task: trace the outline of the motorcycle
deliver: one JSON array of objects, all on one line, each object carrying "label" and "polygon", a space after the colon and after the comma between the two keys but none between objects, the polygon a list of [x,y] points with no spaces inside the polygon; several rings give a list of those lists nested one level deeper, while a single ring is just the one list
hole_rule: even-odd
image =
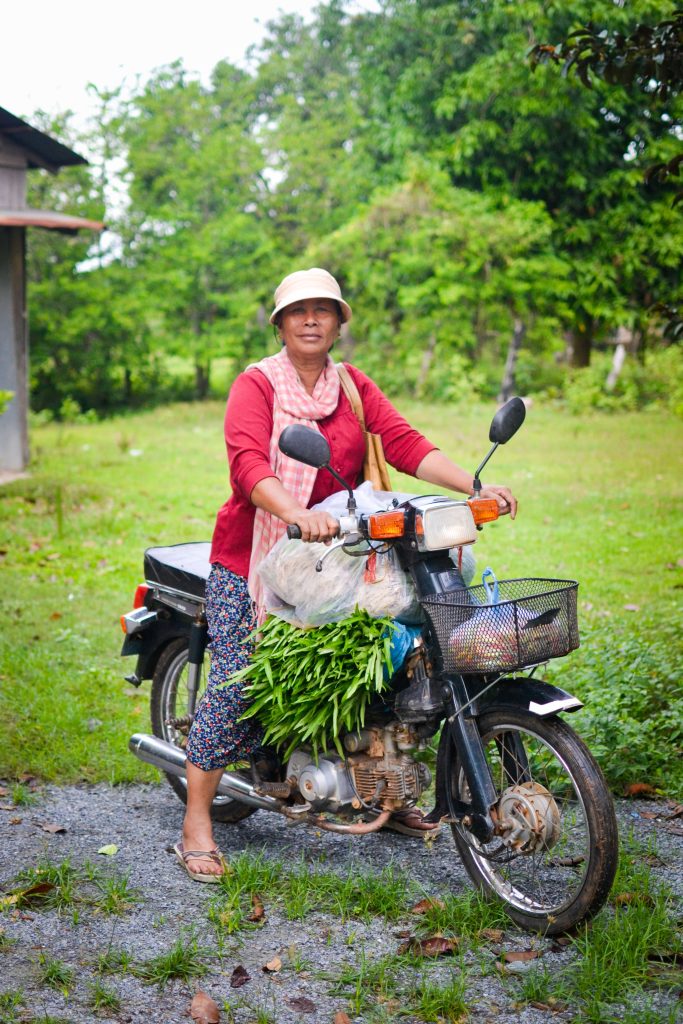
[{"label": "motorcycle", "polygon": [[[223,773],[211,811],[215,821],[234,824],[261,808],[318,829],[357,835],[377,832],[394,812],[413,807],[431,783],[431,771],[419,754],[438,736],[433,807],[427,820],[449,824],[455,847],[472,882],[500,901],[510,918],[525,929],[552,935],[568,931],[597,912],[607,899],[617,868],[618,833],[612,800],[599,766],[584,743],[560,716],[583,707],[575,696],[535,675],[540,665],[578,647],[577,582],[545,579],[509,580],[467,588],[460,572],[457,551],[474,542],[483,524],[498,518],[497,502],[481,499],[481,472],[499,445],[508,442],[525,420],[525,404],[517,397],[498,410],[489,429],[490,450],[474,474],[474,498],[462,501],[442,496],[411,497],[369,515],[357,513],[353,491],[329,464],[331,450],[321,434],[298,424],[284,429],[280,449],[294,459],[332,473],[348,492],[347,511],[339,520],[339,534],[315,567],[324,572],[327,553],[339,547],[350,555],[390,547],[413,584],[424,618],[420,633],[378,705],[369,709],[363,728],[340,735],[344,757],[335,748],[314,756],[310,748],[297,747],[285,762],[268,750]],[[149,548],[144,555],[145,582],[137,587],[133,610],[121,618],[125,636],[122,655],[137,655],[136,671],[125,679],[136,686],[151,678],[152,735],[134,734],[128,744],[134,755],[162,770],[179,798],[186,799],[184,746],[204,687],[208,644],[204,590],[210,567],[208,542]],[[299,527],[289,526],[288,537],[297,537]]]}]

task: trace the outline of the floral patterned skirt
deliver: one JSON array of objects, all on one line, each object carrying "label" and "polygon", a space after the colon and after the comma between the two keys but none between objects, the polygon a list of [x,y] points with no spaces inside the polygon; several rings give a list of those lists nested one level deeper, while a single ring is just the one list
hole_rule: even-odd
[{"label": "floral patterned skirt", "polygon": [[247,580],[218,564],[213,564],[206,586],[206,613],[210,640],[210,668],[207,689],[197,709],[195,720],[190,731],[186,750],[188,761],[206,771],[222,767],[244,759],[259,747],[262,731],[257,722],[251,719],[240,723],[239,718],[248,706],[243,693],[244,683],[238,682],[228,686],[222,686],[232,673],[246,666],[253,652],[253,642],[250,637],[255,625],[252,605],[247,586]]}]

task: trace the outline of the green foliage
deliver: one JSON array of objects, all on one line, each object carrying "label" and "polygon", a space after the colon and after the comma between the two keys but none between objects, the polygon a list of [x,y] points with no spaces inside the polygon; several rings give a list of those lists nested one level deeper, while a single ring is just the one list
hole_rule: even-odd
[{"label": "green foliage", "polygon": [[311,745],[315,754],[334,743],[342,756],[340,730],[349,731],[363,727],[367,705],[385,688],[385,669],[391,675],[390,638],[393,626],[391,618],[373,619],[366,611],[358,610],[344,621],[312,629],[300,629],[271,615],[261,627],[255,652],[249,665],[232,676],[231,680],[248,679],[247,692],[251,705],[243,718],[257,717],[264,728],[264,743],[283,748],[285,758],[300,744]]},{"label": "green foliage", "polygon": [[611,362],[611,356],[605,353],[594,359],[590,367],[573,371],[563,383],[562,393],[569,409],[576,414],[582,414],[591,410],[632,412],[653,405],[668,409],[677,416],[683,416],[683,350],[678,346],[671,346],[667,348],[647,350],[642,360],[628,357],[613,389],[607,390],[606,384]]},{"label": "green foliage", "polygon": [[552,671],[552,676],[572,690],[586,702],[586,708],[575,716],[575,724],[598,760],[612,788],[619,791],[632,782],[645,782],[675,796],[683,795],[683,696],[680,685],[680,670],[683,654],[676,622],[659,620],[654,630],[617,632],[612,624],[594,627],[583,639],[583,648],[572,660],[571,664]]}]

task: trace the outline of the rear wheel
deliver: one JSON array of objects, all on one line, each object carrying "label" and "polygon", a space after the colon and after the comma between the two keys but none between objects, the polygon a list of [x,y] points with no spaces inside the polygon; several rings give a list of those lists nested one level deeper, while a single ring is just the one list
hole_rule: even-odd
[{"label": "rear wheel", "polygon": [[[158,661],[152,681],[151,700],[151,716],[154,735],[185,750],[191,722],[188,705],[188,640],[182,637],[171,643],[163,652]],[[235,823],[249,816],[256,809],[223,795],[217,795],[212,804],[211,815],[214,820],[225,823]],[[170,785],[185,804],[187,797],[187,784],[185,779],[168,773],[164,773]],[[197,697],[197,704],[202,697],[206,684],[206,662],[209,656],[207,652]]]},{"label": "rear wheel", "polygon": [[[474,883],[502,901],[509,916],[522,927],[551,935],[566,931],[597,912],[607,899],[616,871],[618,859],[618,831],[612,801],[600,769],[584,743],[564,721],[556,718],[542,719],[522,709],[497,707],[480,716],[479,725],[487,761],[499,797],[494,812],[498,833],[487,843],[481,843],[461,824],[452,824],[453,837],[466,869]],[[451,812],[455,817],[453,801],[469,801],[469,789],[448,729],[443,730],[439,751],[437,769],[445,783]]]}]

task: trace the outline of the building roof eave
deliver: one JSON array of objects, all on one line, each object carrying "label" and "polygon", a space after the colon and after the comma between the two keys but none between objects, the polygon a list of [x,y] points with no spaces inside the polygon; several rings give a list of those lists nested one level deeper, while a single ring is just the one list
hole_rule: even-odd
[{"label": "building roof eave", "polygon": [[102,231],[106,225],[102,222],[56,212],[25,208],[23,209],[0,209],[0,227],[37,227],[64,232],[73,233],[82,229]]}]

